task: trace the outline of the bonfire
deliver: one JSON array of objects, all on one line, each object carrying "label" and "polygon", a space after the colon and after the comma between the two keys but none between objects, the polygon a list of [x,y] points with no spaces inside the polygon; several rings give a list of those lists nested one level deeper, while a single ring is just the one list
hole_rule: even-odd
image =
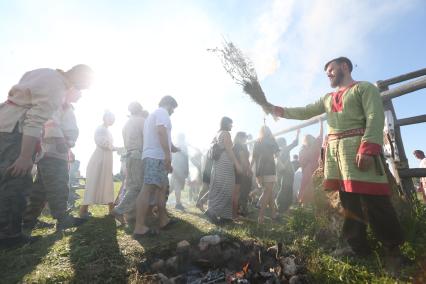
[{"label": "bonfire", "polygon": [[223,47],[219,48],[209,49],[207,50],[215,53],[219,56],[226,71],[236,83],[242,86],[245,93],[256,103],[262,107],[266,114],[269,114],[272,105],[268,102],[260,84],[258,80],[257,74],[250,59],[242,53],[243,52],[231,42],[224,40]]}]

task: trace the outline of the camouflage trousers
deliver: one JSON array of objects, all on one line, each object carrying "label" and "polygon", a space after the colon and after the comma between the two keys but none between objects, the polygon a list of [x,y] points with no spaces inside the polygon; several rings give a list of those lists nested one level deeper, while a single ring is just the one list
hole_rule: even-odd
[{"label": "camouflage trousers", "polygon": [[127,169],[126,184],[126,191],[124,196],[122,200],[116,208],[115,206],[115,211],[120,214],[127,214],[131,217],[134,217],[135,213],[136,201],[138,195],[142,188],[143,184],[143,162],[140,157],[142,155],[139,155],[139,158],[135,158],[131,157],[127,158],[126,165]]},{"label": "camouflage trousers", "polygon": [[67,211],[67,203],[69,192],[68,184],[69,178],[67,161],[57,158],[45,157],[37,163],[37,174],[36,179],[31,189],[29,196],[29,202],[23,218],[23,225],[24,229],[32,229],[36,223],[46,203],[48,204],[52,217],[58,220],[58,222],[63,222],[68,216]]},{"label": "camouflage trousers", "polygon": [[21,150],[22,134],[16,129],[11,133],[0,132],[0,239],[5,239],[20,236],[22,231],[21,227],[22,221],[22,216],[26,206],[26,192],[31,187],[32,181],[31,176],[17,177],[12,177],[6,173],[7,168],[12,165],[19,155]]}]

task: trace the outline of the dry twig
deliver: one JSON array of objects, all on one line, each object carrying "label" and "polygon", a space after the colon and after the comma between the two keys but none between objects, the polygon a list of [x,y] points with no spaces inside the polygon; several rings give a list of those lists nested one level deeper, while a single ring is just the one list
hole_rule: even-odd
[{"label": "dry twig", "polygon": [[242,86],[245,93],[248,94],[253,101],[261,106],[267,113],[267,109],[272,105],[267,100],[258,80],[256,72],[250,59],[244,55],[240,49],[239,49],[231,42],[224,40],[222,48],[207,49],[217,54],[221,59],[223,66],[226,71],[236,83]]}]

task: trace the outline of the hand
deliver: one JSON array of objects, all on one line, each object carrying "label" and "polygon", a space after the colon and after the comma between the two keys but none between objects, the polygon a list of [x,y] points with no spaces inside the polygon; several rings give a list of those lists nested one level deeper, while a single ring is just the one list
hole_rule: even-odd
[{"label": "hand", "polygon": [[181,152],[181,149],[180,148],[175,146],[172,144],[171,147],[171,152],[174,153]]},{"label": "hand", "polygon": [[273,116],[274,109],[274,105],[270,104],[271,103],[267,103],[261,107],[263,108],[263,109],[266,114],[272,114]]},{"label": "hand", "polygon": [[33,160],[30,158],[26,158],[19,156],[15,162],[6,170],[7,173],[11,173],[9,174],[14,177],[20,176],[24,176],[31,172],[33,165]]},{"label": "hand", "polygon": [[165,158],[165,169],[167,172],[168,173],[172,173],[173,171],[173,169],[171,165],[171,159],[170,155],[167,155]]},{"label": "hand", "polygon": [[356,163],[358,168],[362,171],[367,171],[372,165],[374,161],[374,157],[369,155],[359,154],[357,154],[356,159]]}]

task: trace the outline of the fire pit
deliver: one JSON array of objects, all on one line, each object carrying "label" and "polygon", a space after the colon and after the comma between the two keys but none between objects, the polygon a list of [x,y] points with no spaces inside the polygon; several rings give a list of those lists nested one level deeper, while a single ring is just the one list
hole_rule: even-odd
[{"label": "fire pit", "polygon": [[305,266],[301,260],[289,252],[285,252],[281,243],[269,248],[263,246],[255,240],[240,241],[232,240],[216,235],[202,237],[198,244],[191,245],[188,241],[179,242],[175,251],[161,254],[169,256],[161,258],[157,256],[149,257],[140,264],[138,269],[143,276],[144,283],[179,283],[201,284],[224,283],[278,283],[310,283]]}]

